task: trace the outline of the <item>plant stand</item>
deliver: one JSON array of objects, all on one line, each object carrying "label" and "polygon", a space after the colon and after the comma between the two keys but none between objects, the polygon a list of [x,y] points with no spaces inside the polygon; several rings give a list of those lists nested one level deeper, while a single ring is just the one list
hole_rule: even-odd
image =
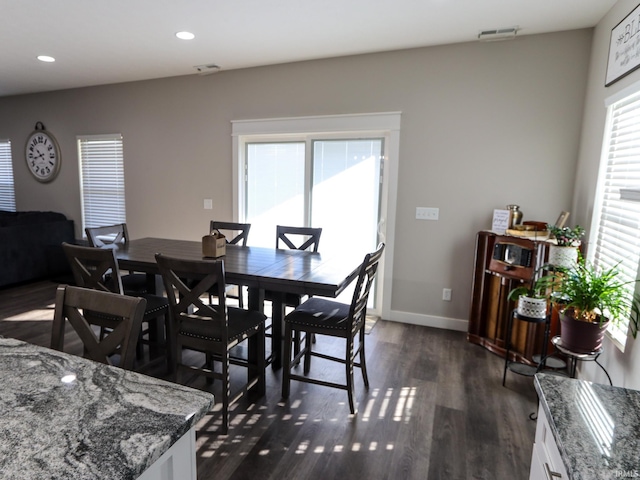
[{"label": "plant stand", "polygon": [[572,351],[562,345],[561,336],[554,336],[551,341],[555,348],[554,352],[550,353],[547,357],[543,359],[545,361],[550,358],[561,354],[566,356],[569,361],[567,365],[567,375],[571,378],[576,378],[577,361],[594,361],[602,370],[605,374],[611,386],[613,385],[610,377],[607,371],[602,364],[597,361],[603,351],[602,347],[595,351],[587,353],[581,353]]},{"label": "plant stand", "polygon": [[[517,310],[513,310],[507,325],[507,335],[505,341],[505,360],[502,385],[505,387],[507,370],[520,375],[530,376],[534,376],[540,369],[544,368],[547,357],[547,346],[549,338],[550,324],[551,315],[547,314],[545,318],[537,318],[524,316],[517,313]],[[545,323],[544,339],[540,359],[537,365],[528,365],[523,363],[510,360],[510,351],[512,347],[512,330],[514,320],[524,321],[530,323]]]}]

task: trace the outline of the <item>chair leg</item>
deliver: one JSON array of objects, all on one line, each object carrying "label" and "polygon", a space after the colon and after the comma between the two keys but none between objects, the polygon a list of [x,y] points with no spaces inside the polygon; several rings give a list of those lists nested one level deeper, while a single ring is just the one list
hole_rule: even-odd
[{"label": "chair leg", "polygon": [[257,389],[257,393],[261,396],[266,393],[266,380],[265,341],[265,337],[264,324],[257,333],[249,338],[248,353],[249,366],[247,370],[247,382],[250,382],[254,377],[258,379],[258,381],[255,387]]},{"label": "chair leg", "polygon": [[367,370],[366,366],[365,345],[365,333],[364,328],[361,328],[359,333],[360,351],[360,361],[361,371],[363,378],[364,384],[366,388],[369,388],[369,383]]},{"label": "chair leg", "polygon": [[353,339],[349,338],[347,340],[345,369],[346,371],[346,383],[348,396],[349,406],[351,414],[355,414],[356,412],[354,398],[353,371]]},{"label": "chair leg", "polygon": [[283,362],[282,391],[282,399],[288,399],[290,391],[291,357],[292,331],[291,325],[285,322],[284,337],[284,344],[282,358]]},{"label": "chair leg", "polygon": [[304,375],[308,375],[310,368],[311,359],[312,343],[315,343],[315,339],[314,334],[307,333],[305,336],[304,364],[303,372],[304,370]]},{"label": "chair leg", "polygon": [[224,382],[222,390],[222,424],[221,429],[223,434],[228,434],[229,426],[229,408],[230,386],[229,361],[229,354],[228,349],[222,356],[222,370],[223,382]]}]

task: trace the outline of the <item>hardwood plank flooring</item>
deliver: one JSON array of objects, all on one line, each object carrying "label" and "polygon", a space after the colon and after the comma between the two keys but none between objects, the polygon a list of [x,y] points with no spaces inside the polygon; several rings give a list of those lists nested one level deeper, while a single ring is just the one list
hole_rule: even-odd
[{"label": "hardwood plank flooring", "polygon": [[[528,416],[536,410],[537,400],[531,378],[508,373],[506,388],[501,386],[503,359],[467,342],[463,333],[379,320],[366,341],[370,388],[365,391],[360,372],[356,370],[356,398],[360,413],[350,416],[345,392],[314,385],[292,382],[290,399],[284,403],[280,397],[281,371],[267,370],[267,396],[244,398],[235,406],[228,435],[218,435],[219,418],[215,413],[204,418],[199,425],[197,462],[199,479],[390,479],[504,480],[527,479],[536,424]],[[0,334],[48,347],[56,284],[45,281],[0,290]],[[321,372],[326,378],[342,381],[343,369],[314,358],[311,373]],[[343,347],[340,341],[319,336],[315,347],[340,352]],[[68,334],[67,347],[75,353],[80,351],[79,343]],[[193,386],[208,388],[205,382],[197,378]],[[165,379],[162,372],[150,372]],[[215,383],[212,391],[216,394],[219,387]]]}]

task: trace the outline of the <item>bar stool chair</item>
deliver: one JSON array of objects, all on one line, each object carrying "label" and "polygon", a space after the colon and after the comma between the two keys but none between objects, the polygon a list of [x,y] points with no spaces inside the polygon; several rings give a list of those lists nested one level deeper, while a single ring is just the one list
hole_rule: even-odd
[{"label": "bar stool chair", "polygon": [[[290,384],[292,380],[346,390],[348,395],[349,407],[352,414],[356,412],[354,397],[353,368],[360,367],[364,383],[368,389],[369,383],[366,367],[365,346],[365,330],[367,303],[371,287],[378,271],[378,267],[385,245],[381,242],[375,252],[366,255],[360,268],[354,293],[350,304],[345,304],[321,297],[313,297],[303,303],[285,318],[284,358],[282,388],[282,399],[288,399],[290,392]],[[340,363],[345,365],[346,383],[342,384],[308,376],[310,369],[312,356]],[[311,334],[345,338],[345,349],[343,358],[312,350]],[[294,331],[306,332],[304,348],[291,359]],[[293,374],[292,370],[302,357],[304,357],[304,375]],[[358,336],[357,347],[355,340]]]}]

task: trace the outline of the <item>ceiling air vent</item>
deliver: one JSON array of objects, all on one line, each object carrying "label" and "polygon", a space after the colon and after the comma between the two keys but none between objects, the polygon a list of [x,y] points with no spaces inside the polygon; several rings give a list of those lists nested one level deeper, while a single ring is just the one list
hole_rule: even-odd
[{"label": "ceiling air vent", "polygon": [[494,41],[498,41],[511,39],[515,38],[519,27],[512,27],[508,28],[481,31],[478,35],[479,41],[489,42]]},{"label": "ceiling air vent", "polygon": [[212,74],[217,72],[222,68],[218,65],[214,64],[208,64],[204,65],[200,65],[194,66],[199,75],[207,75]]}]

